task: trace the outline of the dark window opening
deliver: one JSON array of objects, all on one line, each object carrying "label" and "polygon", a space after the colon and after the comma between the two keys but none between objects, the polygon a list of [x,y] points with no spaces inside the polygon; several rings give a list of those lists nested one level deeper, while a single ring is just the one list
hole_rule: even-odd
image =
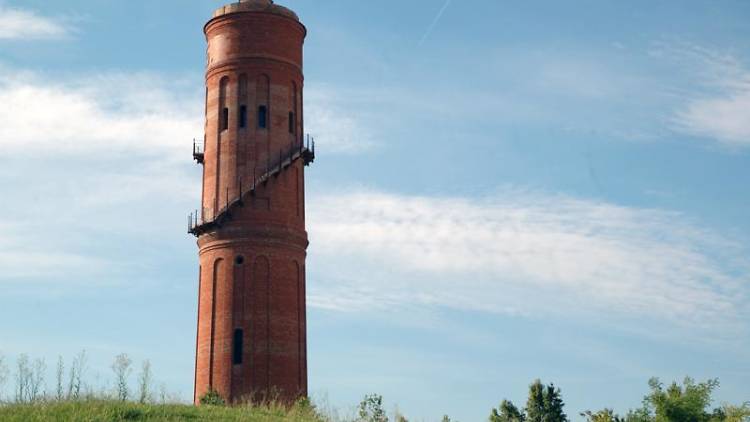
[{"label": "dark window opening", "polygon": [[232,361],[234,365],[242,364],[243,330],[241,329],[235,329],[233,339],[233,346]]},{"label": "dark window opening", "polygon": [[267,107],[263,105],[262,105],[258,107],[258,127],[261,128],[266,128],[267,126]]},{"label": "dark window opening", "polygon": [[242,128],[246,128],[247,124],[247,108],[245,105],[241,105],[239,109],[239,127]]},{"label": "dark window opening", "polygon": [[288,127],[289,133],[293,133],[295,132],[294,128],[295,124],[294,119],[294,112],[292,112],[290,111],[288,115]]},{"label": "dark window opening", "polygon": [[241,255],[237,255],[235,259],[235,264],[238,265],[242,265],[244,262],[244,257]]},{"label": "dark window opening", "polygon": [[222,111],[221,120],[221,130],[227,130],[229,125],[229,109],[225,107]]}]

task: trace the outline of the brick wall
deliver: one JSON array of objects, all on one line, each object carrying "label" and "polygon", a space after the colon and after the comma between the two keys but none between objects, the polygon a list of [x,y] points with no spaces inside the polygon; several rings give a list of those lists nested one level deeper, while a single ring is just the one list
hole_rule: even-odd
[{"label": "brick wall", "polygon": [[[195,402],[212,387],[226,399],[235,401],[271,393],[284,400],[292,400],[307,393],[305,295],[305,261],[307,242],[304,213],[304,165],[299,160],[269,180],[232,215],[232,220],[214,231],[203,234],[198,238],[200,270],[195,386]],[[302,89],[302,45],[307,30],[293,17],[270,12],[220,13],[206,24],[205,30],[208,43],[204,176],[202,196],[203,218],[210,219],[225,203],[238,195],[240,184],[248,188],[266,169],[267,162],[278,160],[278,153],[301,141],[303,132]],[[241,364],[236,361],[236,330],[242,330]],[[259,127],[259,106],[267,107],[266,128]],[[224,109],[228,110],[228,121],[224,122]],[[246,112],[245,118],[241,117],[243,105]],[[290,131],[290,112],[293,117]]]}]

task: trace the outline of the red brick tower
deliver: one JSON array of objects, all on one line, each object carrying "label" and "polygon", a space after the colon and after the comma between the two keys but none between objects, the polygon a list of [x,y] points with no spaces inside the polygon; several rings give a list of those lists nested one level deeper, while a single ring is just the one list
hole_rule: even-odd
[{"label": "red brick tower", "polygon": [[219,8],[203,28],[208,42],[206,81],[205,137],[203,146],[194,145],[194,158],[203,165],[202,209],[190,217],[189,232],[198,237],[200,269],[194,401],[213,388],[230,402],[273,394],[285,402],[307,394],[305,275],[307,236],[305,229],[304,169],[314,158],[314,148],[303,144],[302,75],[302,49],[306,31],[295,13],[268,0],[245,0]]}]

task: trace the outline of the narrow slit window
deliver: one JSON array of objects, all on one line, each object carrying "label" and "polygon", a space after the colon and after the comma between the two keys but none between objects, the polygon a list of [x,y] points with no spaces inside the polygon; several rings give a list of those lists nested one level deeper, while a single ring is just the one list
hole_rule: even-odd
[{"label": "narrow slit window", "polygon": [[262,105],[258,107],[258,127],[263,129],[267,127],[267,107],[264,105]]},{"label": "narrow slit window", "polygon": [[243,347],[243,329],[235,329],[233,339],[233,346],[232,361],[234,365],[238,365],[242,363]]},{"label": "narrow slit window", "polygon": [[247,126],[247,108],[245,105],[241,105],[239,109],[239,127],[242,128],[246,128]]},{"label": "narrow slit window", "polygon": [[288,115],[288,129],[289,133],[294,133],[294,128],[295,124],[294,119],[294,112],[290,111]]},{"label": "narrow slit window", "polygon": [[229,125],[229,110],[226,106],[222,111],[221,120],[221,130],[227,130]]}]

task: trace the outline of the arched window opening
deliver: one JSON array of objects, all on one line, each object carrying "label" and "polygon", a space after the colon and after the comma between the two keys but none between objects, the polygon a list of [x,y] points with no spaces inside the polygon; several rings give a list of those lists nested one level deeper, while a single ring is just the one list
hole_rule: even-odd
[{"label": "arched window opening", "polygon": [[264,130],[267,126],[267,107],[264,105],[262,105],[258,107],[258,127]]},{"label": "arched window opening", "polygon": [[244,263],[244,257],[241,255],[237,255],[235,258],[235,264],[238,265],[243,265]]},{"label": "arched window opening", "polygon": [[204,116],[207,116],[208,112],[208,87],[206,87],[205,92],[204,111]]},{"label": "arched window opening", "polygon": [[221,130],[227,130],[229,126],[229,110],[226,106],[222,109],[221,124]]},{"label": "arched window opening", "polygon": [[246,128],[247,126],[247,108],[244,104],[239,107],[239,127],[242,128]]},{"label": "arched window opening", "polygon": [[289,133],[295,133],[295,131],[294,112],[290,111],[288,115],[288,129]]},{"label": "arched window opening", "polygon": [[228,129],[229,117],[229,112],[227,100],[229,85],[229,78],[225,76],[221,78],[219,85],[219,96],[218,119],[218,125],[219,131],[223,131]]},{"label": "arched window opening", "polygon": [[243,347],[243,329],[235,329],[233,339],[233,346],[232,361],[234,365],[238,365],[242,363]]}]

